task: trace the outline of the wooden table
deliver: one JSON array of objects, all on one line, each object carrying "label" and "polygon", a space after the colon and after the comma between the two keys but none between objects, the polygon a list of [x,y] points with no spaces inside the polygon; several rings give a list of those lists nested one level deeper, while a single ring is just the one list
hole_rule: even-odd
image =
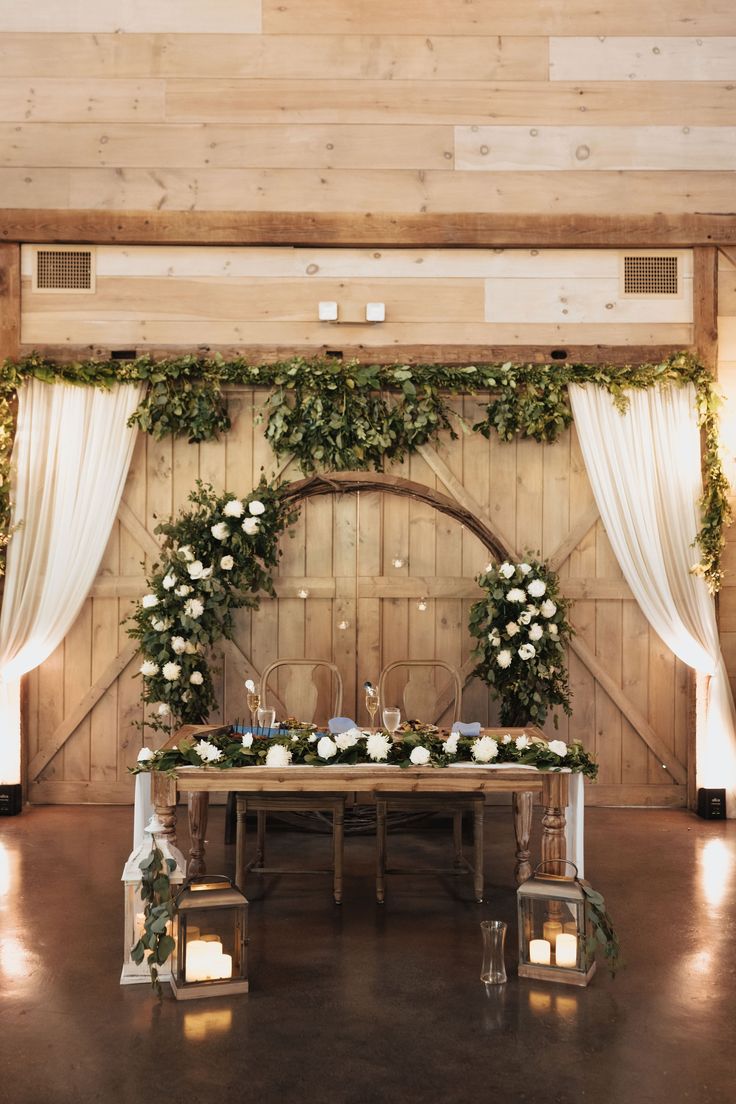
[{"label": "wooden table", "polygon": [[[171,842],[176,842],[176,807],[178,795],[187,793],[191,844],[188,875],[205,874],[205,838],[210,793],[284,793],[384,791],[393,793],[410,792],[456,792],[511,793],[513,798],[513,817],[516,840],[516,881],[520,884],[531,876],[529,843],[534,793],[541,794],[542,816],[542,860],[553,860],[566,858],[565,811],[569,798],[569,774],[510,768],[495,769],[478,766],[437,768],[423,767],[405,769],[388,765],[332,766],[316,767],[292,765],[285,768],[254,766],[224,769],[187,766],[178,768],[170,775],[153,771],[153,799],[157,815],[166,828],[166,834]],[[177,742],[185,732],[181,729],[171,742]],[[195,735],[205,735],[200,728]]]}]

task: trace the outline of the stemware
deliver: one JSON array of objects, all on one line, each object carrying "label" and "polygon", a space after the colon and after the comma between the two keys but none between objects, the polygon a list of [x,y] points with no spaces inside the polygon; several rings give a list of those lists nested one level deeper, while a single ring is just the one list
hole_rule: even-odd
[{"label": "stemware", "polygon": [[379,701],[377,692],[375,688],[371,686],[365,686],[365,705],[371,720],[371,727],[375,729],[375,718],[378,708]]},{"label": "stemware", "polygon": [[401,720],[401,713],[399,707],[385,707],[382,712],[383,725],[389,733],[393,735],[398,728]]},{"label": "stemware", "polygon": [[246,699],[247,705],[251,715],[251,727],[255,727],[256,719],[256,713],[260,705],[261,700],[259,692],[255,690],[252,691],[248,690]]},{"label": "stemware", "polygon": [[275,709],[259,706],[256,711],[259,728],[270,729],[274,727],[275,719]]}]

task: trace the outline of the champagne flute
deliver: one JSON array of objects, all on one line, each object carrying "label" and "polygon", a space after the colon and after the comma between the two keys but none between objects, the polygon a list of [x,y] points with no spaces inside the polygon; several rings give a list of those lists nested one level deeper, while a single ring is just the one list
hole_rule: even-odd
[{"label": "champagne flute", "polygon": [[261,703],[260,695],[250,679],[250,687],[247,682],[245,683],[247,695],[246,697],[247,705],[251,715],[251,727],[254,729],[256,720],[256,713]]},{"label": "champagne flute", "polygon": [[401,713],[399,707],[385,707],[382,712],[382,718],[385,729],[393,736],[398,729],[401,719]]},{"label": "champagne flute", "polygon": [[365,686],[365,705],[371,720],[371,728],[375,728],[375,718],[378,708],[378,697],[377,690],[368,682]]}]

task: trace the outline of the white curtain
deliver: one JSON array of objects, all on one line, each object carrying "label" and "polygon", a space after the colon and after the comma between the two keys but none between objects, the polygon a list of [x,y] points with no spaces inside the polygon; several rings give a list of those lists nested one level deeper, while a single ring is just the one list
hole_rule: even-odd
[{"label": "white curtain", "polygon": [[13,525],[18,527],[8,546],[6,575],[0,625],[0,769],[4,775],[18,766],[19,732],[19,684],[21,676],[43,662],[63,639],[76,618],[95,578],[116,516],[132,455],[136,432],[126,424],[139,402],[143,391],[139,385],[117,385],[108,391],[59,383],[49,385],[34,379],[20,388],[17,429],[13,452]]},{"label": "white curtain", "polygon": [[609,539],[625,578],[648,621],[676,656],[705,676],[704,729],[698,732],[697,773],[699,786],[726,788],[729,816],[736,817],[736,717],[726,669],[721,653],[714,604],[703,579],[689,572],[700,557],[695,539],[700,526],[699,500],[702,494],[700,440],[693,385],[626,392],[630,404],[624,415],[617,410],[609,393],[596,385],[573,385],[569,388],[574,418],[590,482]]}]

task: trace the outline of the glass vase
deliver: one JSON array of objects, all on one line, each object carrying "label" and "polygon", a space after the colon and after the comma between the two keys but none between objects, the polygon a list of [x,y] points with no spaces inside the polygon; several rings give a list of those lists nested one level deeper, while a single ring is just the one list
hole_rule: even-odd
[{"label": "glass vase", "polygon": [[506,984],[507,978],[504,959],[504,950],[507,925],[504,921],[482,921],[480,925],[483,942],[483,959],[480,977],[482,982],[488,985]]}]

